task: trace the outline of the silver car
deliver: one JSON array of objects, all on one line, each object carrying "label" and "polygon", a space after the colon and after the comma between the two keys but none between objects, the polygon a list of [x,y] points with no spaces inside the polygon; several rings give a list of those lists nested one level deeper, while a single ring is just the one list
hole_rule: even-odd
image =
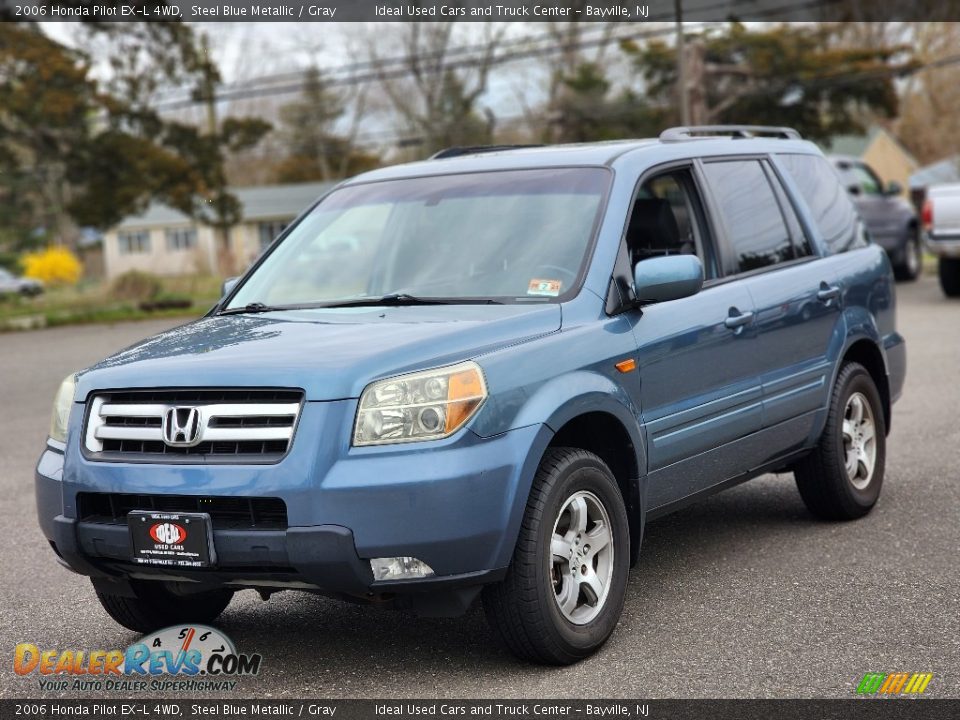
[{"label": "silver car", "polygon": [[24,296],[35,296],[41,294],[44,290],[43,283],[37,280],[28,278],[18,277],[0,267],[0,295],[17,294]]}]

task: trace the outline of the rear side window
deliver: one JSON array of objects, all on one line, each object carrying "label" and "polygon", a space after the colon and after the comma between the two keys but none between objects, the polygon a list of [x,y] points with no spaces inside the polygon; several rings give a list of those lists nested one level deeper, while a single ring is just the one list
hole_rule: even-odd
[{"label": "rear side window", "polygon": [[852,201],[840,183],[836,172],[824,157],[813,155],[779,155],[779,159],[796,184],[801,196],[808,206],[825,244],[828,254],[835,254],[867,245],[866,238]]},{"label": "rear side window", "polygon": [[704,165],[704,171],[713,193],[735,257],[735,272],[747,272],[770,266],[796,258],[795,250],[776,196],[760,163],[755,160],[710,162]]}]

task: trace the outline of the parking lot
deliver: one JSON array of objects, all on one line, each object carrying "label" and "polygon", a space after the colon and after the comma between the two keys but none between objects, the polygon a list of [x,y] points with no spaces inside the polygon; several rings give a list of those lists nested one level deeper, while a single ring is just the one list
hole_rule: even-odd
[{"label": "parking lot", "polygon": [[[218,623],[242,651],[264,656],[260,676],[243,679],[232,697],[584,697],[850,697],[864,672],[933,672],[926,695],[960,697],[960,303],[946,301],[932,277],[899,288],[899,326],[908,343],[908,377],[904,396],[894,411],[884,492],[874,512],[862,521],[843,524],[817,523],[804,509],[790,476],[766,476],[648,525],[640,565],[632,572],[622,621],[609,643],[594,657],[574,667],[560,669],[525,666],[497,646],[478,605],[464,618],[449,620],[419,619],[293,592],[280,593],[264,603],[254,591],[241,591]],[[0,605],[0,697],[42,697],[35,675],[24,679],[12,673],[12,647],[30,641],[43,649],[123,649],[138,637],[114,624],[101,609],[86,579],[61,569],[36,525],[31,474],[47,428],[53,394],[64,375],[171,324],[152,322],[0,334]]]}]

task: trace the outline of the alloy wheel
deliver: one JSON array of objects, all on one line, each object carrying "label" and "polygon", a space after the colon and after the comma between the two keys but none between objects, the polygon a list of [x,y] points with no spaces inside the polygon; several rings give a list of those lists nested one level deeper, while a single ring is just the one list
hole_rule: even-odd
[{"label": "alloy wheel", "polygon": [[551,580],[557,605],[564,617],[573,624],[584,625],[595,619],[602,609],[609,593],[614,567],[614,546],[609,514],[600,499],[591,492],[583,490],[572,494],[563,505],[554,524],[551,542]]},{"label": "alloy wheel", "polygon": [[842,427],[842,435],[845,457],[845,466],[849,482],[858,490],[864,490],[871,482],[876,463],[877,451],[876,426],[872,408],[867,398],[861,392],[855,392],[847,399]]}]

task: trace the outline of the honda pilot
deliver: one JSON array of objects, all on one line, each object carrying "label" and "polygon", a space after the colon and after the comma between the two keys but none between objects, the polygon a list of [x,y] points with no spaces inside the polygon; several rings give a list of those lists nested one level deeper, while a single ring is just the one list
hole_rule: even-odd
[{"label": "honda pilot", "polygon": [[600,648],[618,623],[647,522],[699,499],[768,472],[792,474],[805,505],[816,518],[851,521],[871,511],[881,494],[891,410],[905,383],[905,344],[896,329],[893,275],[887,254],[870,240],[834,169],[817,147],[788,128],[735,127],[671,128],[655,139],[550,147],[451,148],[426,161],[377,170],[345,181],[303,212],[203,318],[145,340],[65,379],[56,397],[50,432],[34,476],[40,525],[61,565],[89,577],[106,613],[128,629],[144,632],[181,622],[212,622],[240,590],[300,590],[432,616],[460,615],[479,597],[497,635],[520,658],[548,664],[571,664]]}]

